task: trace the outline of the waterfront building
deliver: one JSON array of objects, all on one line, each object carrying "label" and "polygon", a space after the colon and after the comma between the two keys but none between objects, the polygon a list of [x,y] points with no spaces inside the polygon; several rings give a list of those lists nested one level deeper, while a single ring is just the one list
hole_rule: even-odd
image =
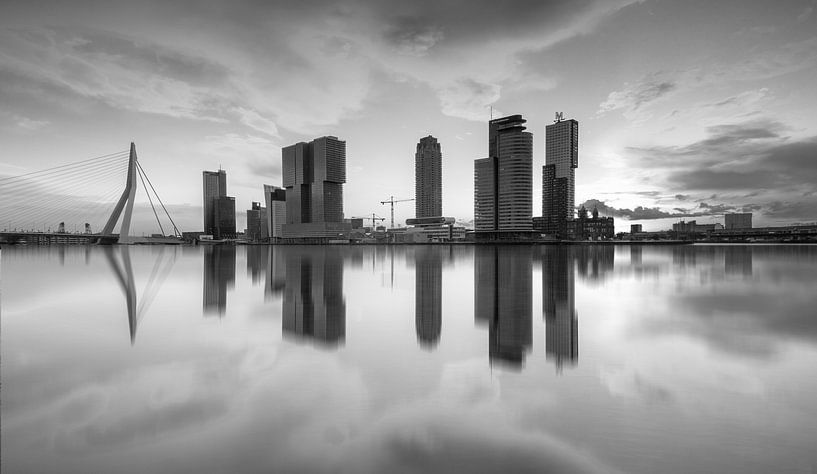
[{"label": "waterfront building", "polygon": [[643,228],[642,224],[631,224],[630,229],[630,233],[633,234],[639,233],[643,232]]},{"label": "waterfront building", "polygon": [[246,211],[246,216],[247,226],[245,234],[245,239],[252,241],[266,241],[269,236],[268,232],[267,209],[261,206],[260,202],[252,202],[251,209]]},{"label": "waterfront building", "polygon": [[442,158],[440,145],[435,137],[430,135],[421,139],[416,146],[415,161],[415,194],[416,218],[437,217],[442,215]]},{"label": "waterfront building", "polygon": [[556,122],[545,127],[546,139],[546,160],[543,169],[543,178],[542,213],[544,220],[544,232],[564,238],[566,233],[566,223],[574,218],[575,192],[575,170],[578,166],[578,122],[572,119],[566,120],[561,120],[561,114],[557,114]]},{"label": "waterfront building", "polygon": [[203,171],[203,230],[205,234],[212,235],[216,235],[215,220],[215,202],[218,197],[227,196],[226,183],[226,171],[220,169],[217,171]]},{"label": "waterfront building", "polygon": [[597,208],[593,208],[592,217],[588,216],[586,208],[582,206],[579,211],[578,219],[574,219],[565,221],[565,237],[574,240],[604,240],[614,238],[615,232],[614,217],[600,217]]},{"label": "waterfront building", "polygon": [[282,149],[283,183],[286,190],[286,222],[282,227],[282,237],[290,239],[315,239],[319,241],[347,236],[351,226],[343,220],[343,185],[346,181],[346,143],[332,136],[324,136],[307,143],[301,142]]},{"label": "waterfront building", "polygon": [[234,239],[236,236],[236,225],[235,198],[230,196],[220,196],[215,199],[213,204],[214,226],[212,235],[214,239]]},{"label": "waterfront building", "polygon": [[724,226],[726,230],[745,229],[752,229],[752,213],[728,213],[724,215],[725,220],[725,224]]},{"label": "waterfront building", "polygon": [[517,237],[521,234],[530,234],[532,229],[532,157],[533,137],[523,124],[527,121],[520,115],[513,115],[489,121],[489,138],[488,157],[475,160],[475,203],[474,208],[475,230],[479,238],[488,239]]},{"label": "waterfront building", "polygon": [[282,237],[282,227],[286,220],[286,193],[285,188],[264,184],[264,193],[266,208],[267,233],[270,238],[277,239]]}]

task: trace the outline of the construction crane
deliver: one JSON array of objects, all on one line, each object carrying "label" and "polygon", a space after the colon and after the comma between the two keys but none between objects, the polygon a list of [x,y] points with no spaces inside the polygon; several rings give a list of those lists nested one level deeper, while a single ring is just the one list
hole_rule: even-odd
[{"label": "construction crane", "polygon": [[357,219],[370,220],[371,222],[371,226],[372,228],[376,227],[376,221],[383,221],[386,219],[385,218],[377,216],[374,212],[373,214],[372,212],[371,217],[352,217],[353,219]]},{"label": "construction crane", "polygon": [[389,200],[380,201],[382,205],[389,204],[391,205],[391,228],[394,229],[394,205],[395,203],[412,201],[416,200],[414,198],[408,199],[402,199],[394,200],[394,196],[390,196]]}]

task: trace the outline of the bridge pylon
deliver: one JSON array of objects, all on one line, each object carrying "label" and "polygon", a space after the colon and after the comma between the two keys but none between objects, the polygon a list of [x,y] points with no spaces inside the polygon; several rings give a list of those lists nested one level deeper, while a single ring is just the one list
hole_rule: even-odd
[{"label": "bridge pylon", "polygon": [[122,213],[124,207],[124,214],[120,228],[118,243],[123,244],[128,244],[133,241],[130,235],[130,228],[132,212],[137,183],[137,157],[135,144],[131,141],[126,186],[110,217],[101,232],[102,237],[113,236],[114,227]]}]

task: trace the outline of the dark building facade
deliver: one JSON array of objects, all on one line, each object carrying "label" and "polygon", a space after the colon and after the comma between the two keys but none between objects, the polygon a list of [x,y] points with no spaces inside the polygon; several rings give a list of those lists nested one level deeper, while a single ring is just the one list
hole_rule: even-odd
[{"label": "dark building facade", "polygon": [[513,115],[489,121],[489,138],[488,157],[475,160],[475,199],[474,212],[476,233],[483,238],[510,236],[532,232],[532,157],[533,137],[531,133],[526,131],[525,122],[521,115]]},{"label": "dark building facade", "polygon": [[215,225],[212,236],[216,239],[234,239],[236,236],[236,225],[235,198],[228,196],[218,196],[214,202],[214,217]]},{"label": "dark building facade", "polygon": [[346,181],[346,142],[331,136],[324,136],[307,143],[301,142],[282,149],[283,178],[286,200],[286,222],[282,227],[282,238],[308,238],[337,237],[339,233],[348,232],[350,225],[344,224],[343,211],[343,185]]},{"label": "dark building facade", "polygon": [[247,228],[245,238],[252,241],[264,241],[269,237],[268,232],[268,224],[267,220],[268,216],[266,208],[261,206],[260,202],[252,202],[251,209],[246,211],[246,216]]},{"label": "dark building facade", "polygon": [[415,203],[416,209],[415,218],[421,218],[442,216],[442,157],[440,145],[435,137],[430,135],[421,139],[416,147],[415,160]]},{"label": "dark building facade", "polygon": [[546,160],[543,171],[542,215],[544,219],[544,232],[564,238],[566,233],[566,221],[572,220],[574,216],[575,188],[575,170],[578,166],[578,122],[572,119],[568,120],[559,119],[553,124],[546,126],[546,144],[545,148]]},{"label": "dark building facade", "polygon": [[577,219],[566,221],[566,232],[565,237],[574,240],[602,240],[613,239],[615,235],[614,217],[600,217],[597,209],[593,208],[592,217],[588,216],[586,208],[582,205]]}]

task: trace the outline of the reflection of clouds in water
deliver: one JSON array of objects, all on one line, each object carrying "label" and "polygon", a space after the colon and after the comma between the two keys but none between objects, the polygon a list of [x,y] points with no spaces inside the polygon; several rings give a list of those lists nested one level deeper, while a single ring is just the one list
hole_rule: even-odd
[{"label": "reflection of clouds in water", "polygon": [[645,378],[636,371],[620,369],[616,370],[608,369],[603,369],[600,373],[600,378],[603,383],[611,394],[617,396],[641,398],[649,402],[654,402],[659,403],[672,401],[673,396],[670,391],[658,384]]}]

